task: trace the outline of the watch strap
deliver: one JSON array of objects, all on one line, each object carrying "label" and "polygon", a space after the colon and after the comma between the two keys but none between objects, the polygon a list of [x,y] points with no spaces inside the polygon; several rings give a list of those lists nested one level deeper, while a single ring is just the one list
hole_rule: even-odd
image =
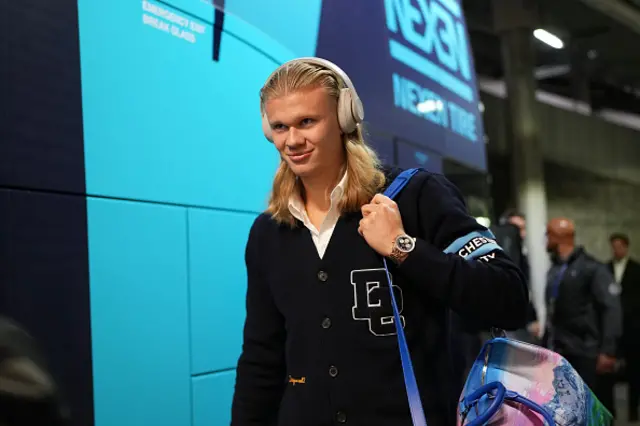
[{"label": "watch strap", "polygon": [[[405,234],[400,234],[393,240],[393,246],[392,251],[389,257],[394,263],[399,264],[401,263],[408,257],[409,253],[415,249],[415,243],[416,239]],[[414,246],[412,250],[408,252],[400,250],[397,242],[399,237],[406,236],[413,240]]]},{"label": "watch strap", "polygon": [[394,247],[394,248],[389,258],[397,265],[401,264],[408,256],[410,254],[407,252],[403,252]]}]

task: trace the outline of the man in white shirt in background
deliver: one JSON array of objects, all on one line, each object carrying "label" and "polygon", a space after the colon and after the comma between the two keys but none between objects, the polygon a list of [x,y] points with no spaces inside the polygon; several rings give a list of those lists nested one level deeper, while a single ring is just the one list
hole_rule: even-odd
[{"label": "man in white shirt in background", "polygon": [[640,341],[638,337],[640,333],[640,263],[630,258],[629,253],[630,240],[628,236],[622,233],[615,233],[610,236],[610,240],[612,252],[612,260],[607,264],[615,279],[622,289],[621,302],[623,313],[623,333],[620,346],[620,354],[625,361],[626,367],[624,377],[628,384],[628,419],[633,422],[638,421],[638,407],[640,400]]}]

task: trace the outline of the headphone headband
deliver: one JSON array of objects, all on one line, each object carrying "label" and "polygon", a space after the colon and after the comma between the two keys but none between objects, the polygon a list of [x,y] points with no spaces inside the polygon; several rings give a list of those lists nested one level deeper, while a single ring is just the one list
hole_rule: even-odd
[{"label": "headphone headband", "polygon": [[[284,67],[293,63],[300,62],[317,65],[330,71],[342,81],[340,83],[346,86],[340,89],[338,97],[337,114],[341,130],[345,133],[350,133],[356,130],[358,125],[364,120],[364,110],[361,102],[358,96],[354,85],[346,73],[336,65],[329,61],[321,58],[313,57],[303,57],[288,61],[278,67],[270,74],[261,90],[261,96],[263,88],[269,83],[276,73]],[[263,131],[268,140],[272,140],[272,133],[266,115],[265,111],[262,111],[262,123]]]},{"label": "headphone headband", "polygon": [[345,72],[335,64],[325,59],[317,57],[301,57],[286,62],[282,64],[273,71],[265,81],[265,86],[279,70],[288,65],[298,62],[304,62],[321,66],[337,74],[347,88],[351,89],[355,97],[359,99],[355,86]]}]

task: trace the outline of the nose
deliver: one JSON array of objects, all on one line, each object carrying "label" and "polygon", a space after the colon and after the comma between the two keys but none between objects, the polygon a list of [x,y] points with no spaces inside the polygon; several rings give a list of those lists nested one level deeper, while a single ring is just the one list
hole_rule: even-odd
[{"label": "nose", "polygon": [[303,144],[305,140],[304,136],[301,131],[294,127],[290,127],[288,131],[286,143],[288,147],[295,147]]}]

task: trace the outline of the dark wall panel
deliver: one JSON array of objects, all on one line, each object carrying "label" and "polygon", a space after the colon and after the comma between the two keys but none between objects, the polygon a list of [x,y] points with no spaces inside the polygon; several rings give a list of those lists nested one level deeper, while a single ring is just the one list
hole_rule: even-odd
[{"label": "dark wall panel", "polygon": [[68,191],[83,193],[85,188],[80,73],[77,8],[76,0],[43,1],[39,0],[0,1],[0,38],[4,47],[0,52],[0,186],[22,187]]},{"label": "dark wall panel", "polygon": [[77,0],[60,0],[49,2],[38,0],[0,1],[0,38],[4,47],[0,52],[0,312],[21,322],[34,336],[43,348],[71,409],[74,426],[93,426],[93,398],[87,236],[82,110]]},{"label": "dark wall panel", "polygon": [[93,424],[93,402],[92,369],[87,248],[86,202],[84,197],[0,189],[0,258],[2,275],[0,275],[0,312],[21,322],[31,333],[42,347],[71,407],[74,426],[87,426]]}]

